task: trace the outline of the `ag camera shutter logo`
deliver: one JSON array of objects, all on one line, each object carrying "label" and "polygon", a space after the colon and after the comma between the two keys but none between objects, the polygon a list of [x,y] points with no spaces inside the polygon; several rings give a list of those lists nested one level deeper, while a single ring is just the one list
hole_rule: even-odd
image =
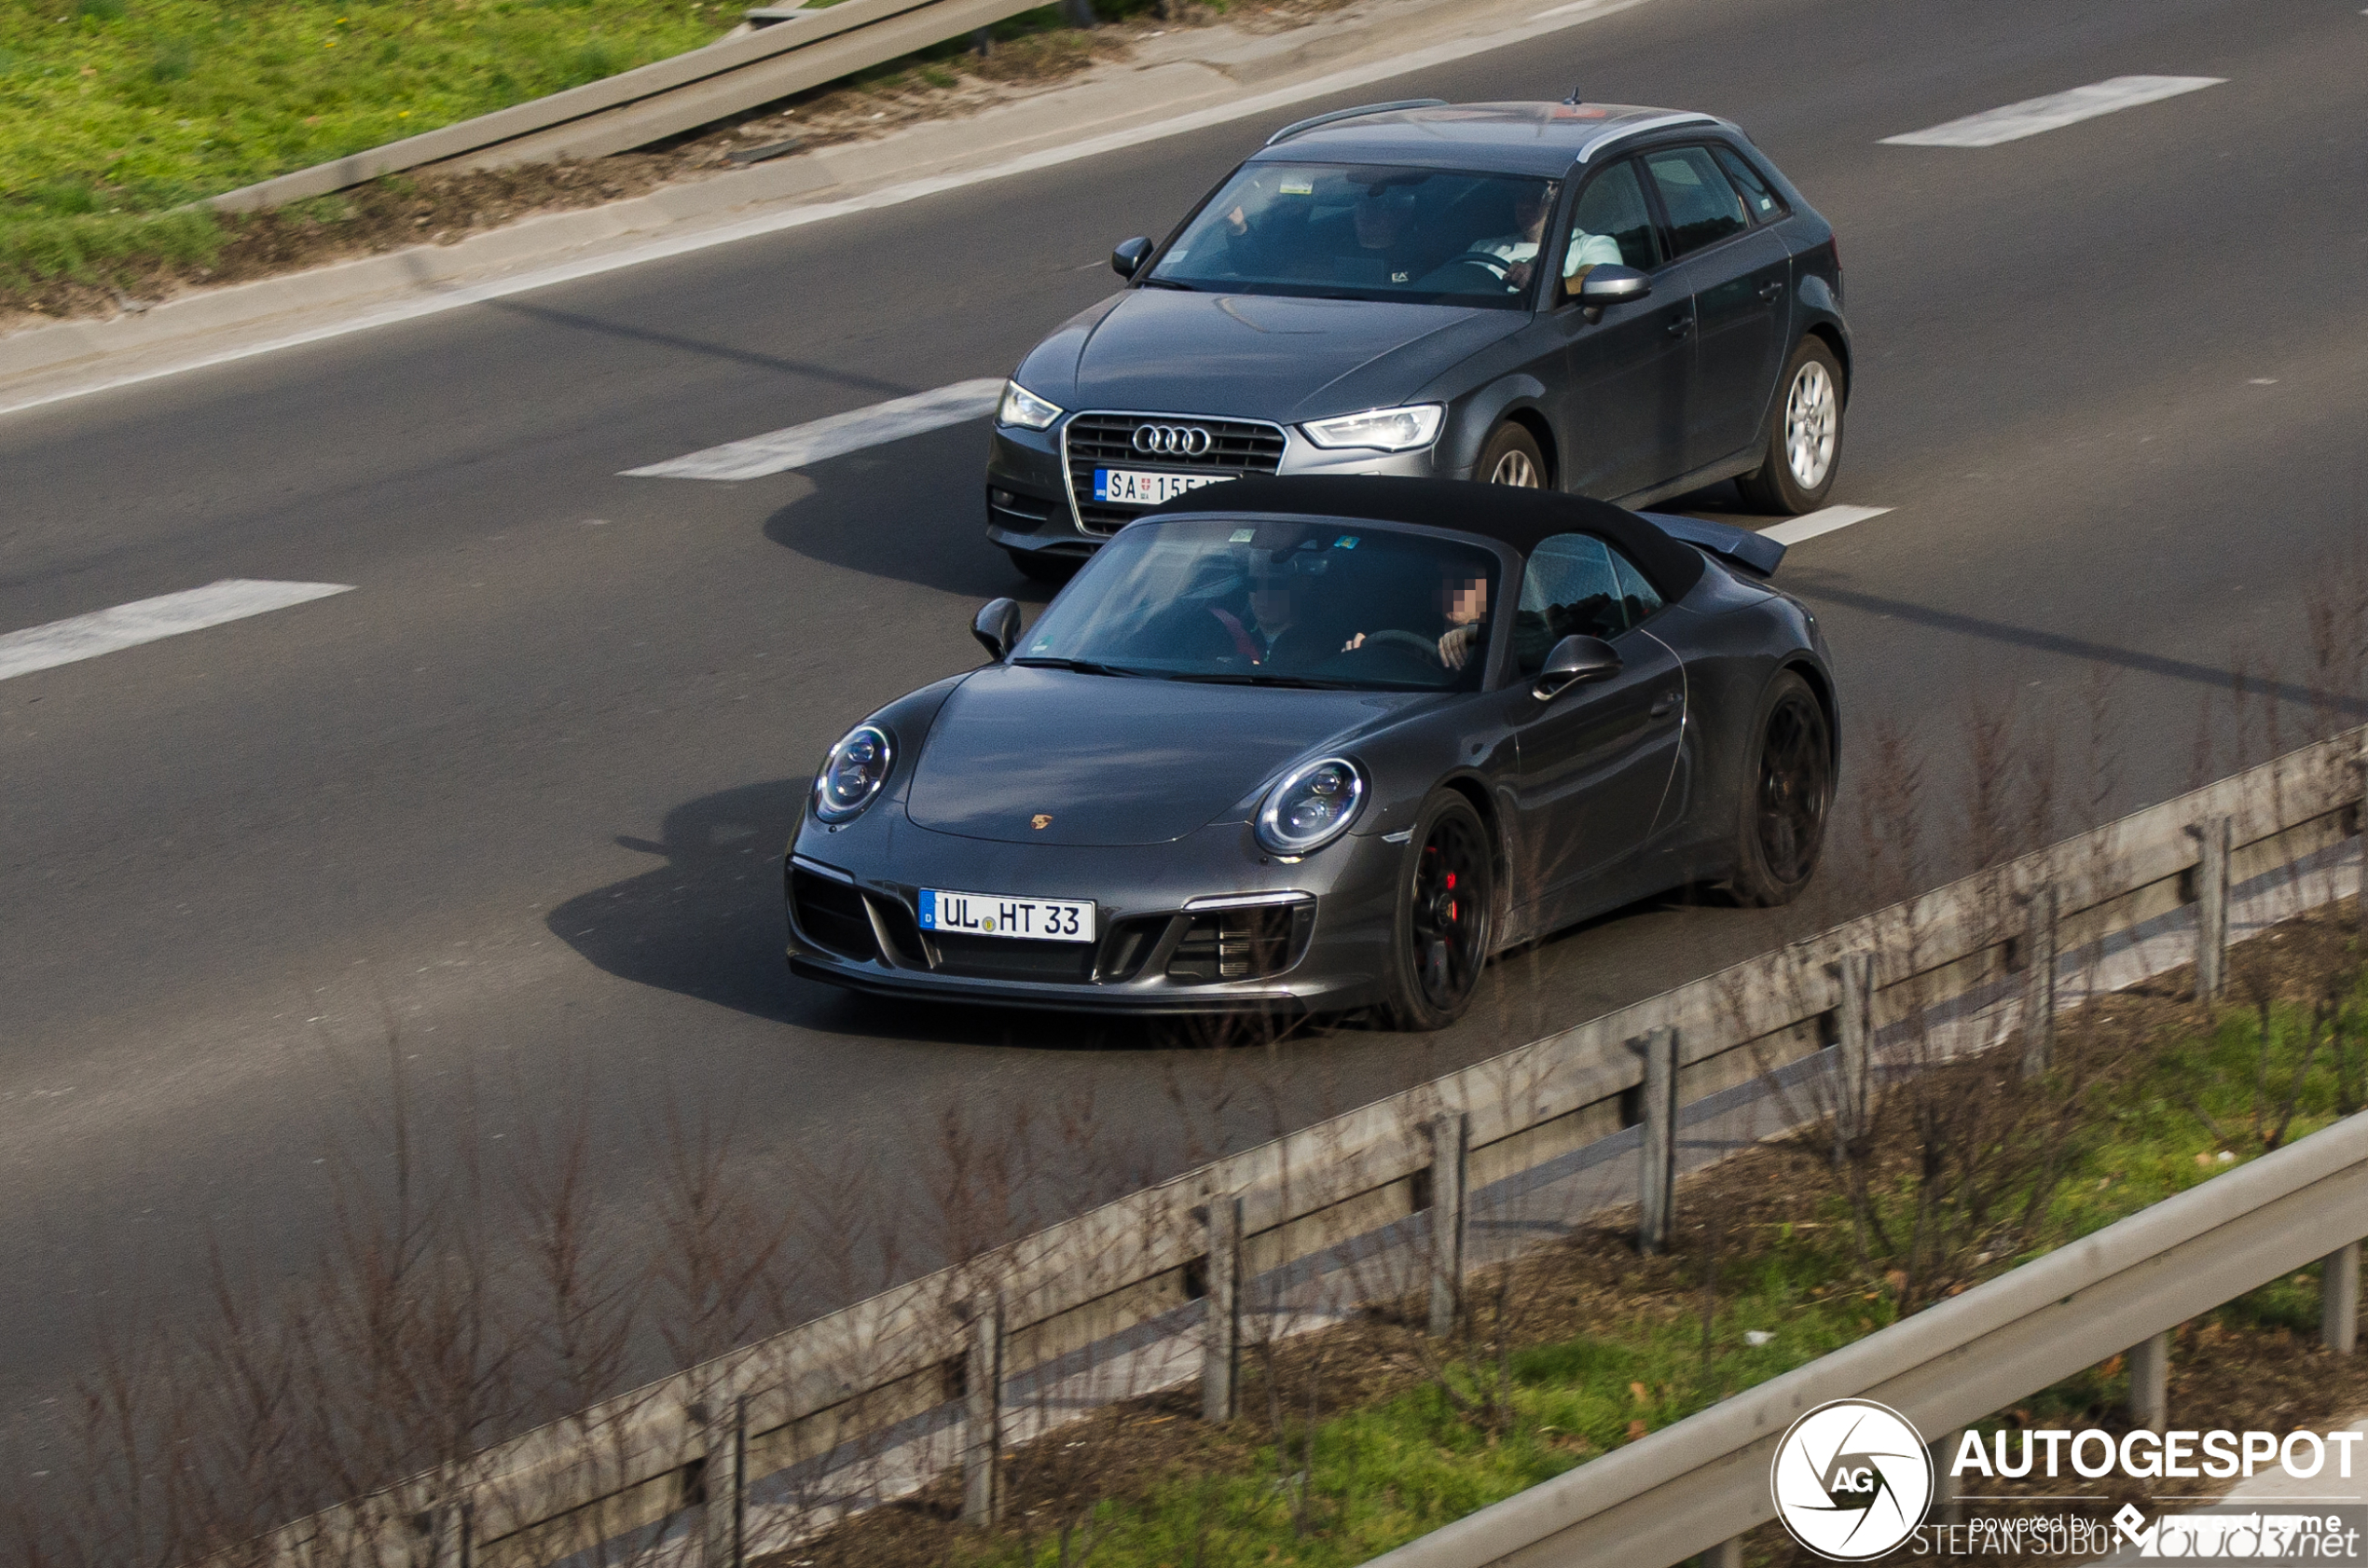
[{"label": "ag camera shutter logo", "polygon": [[1895,1549],[1921,1524],[1934,1492],[1934,1474],[1930,1453],[1916,1428],[1897,1412],[1872,1401],[1847,1398],[1822,1405],[1797,1419],[1780,1440],[1771,1468],[1771,1490],[1779,1518],[1795,1539],[1810,1552],[1833,1561],[1863,1561]]}]

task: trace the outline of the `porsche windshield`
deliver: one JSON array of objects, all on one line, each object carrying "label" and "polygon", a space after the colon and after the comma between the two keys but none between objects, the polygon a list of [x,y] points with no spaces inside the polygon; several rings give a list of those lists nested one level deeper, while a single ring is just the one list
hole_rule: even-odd
[{"label": "porsche windshield", "polygon": [[1524,300],[1557,184],[1544,179],[1413,168],[1259,162],[1245,167],[1204,207],[1146,280],[1152,285],[1228,292],[1511,307]]},{"label": "porsche windshield", "polygon": [[1106,544],[1023,640],[1012,662],[1110,674],[1247,684],[1411,690],[1475,690],[1483,673],[1499,566],[1493,553],[1468,544],[1371,524],[1336,521],[1182,518],[1134,523]]}]

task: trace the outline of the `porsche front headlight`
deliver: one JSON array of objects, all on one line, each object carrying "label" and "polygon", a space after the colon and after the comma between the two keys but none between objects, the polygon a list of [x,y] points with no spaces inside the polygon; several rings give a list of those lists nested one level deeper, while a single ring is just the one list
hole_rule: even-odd
[{"label": "porsche front headlight", "polygon": [[886,782],[893,763],[893,744],[888,734],[874,723],[858,726],[831,749],[814,786],[813,807],[817,818],[831,825],[849,820],[866,808]]},{"label": "porsche front headlight", "polygon": [[1059,419],[1064,411],[1057,406],[1029,392],[1015,380],[1007,382],[997,414],[998,423],[1036,431],[1046,430]]},{"label": "porsche front headlight", "polygon": [[1326,448],[1365,448],[1394,452],[1415,449],[1431,445],[1438,437],[1445,413],[1443,405],[1428,404],[1369,411],[1309,422],[1301,428],[1315,446]]},{"label": "porsche front headlight", "polygon": [[1298,858],[1324,846],[1347,831],[1357,816],[1367,793],[1365,779],[1355,763],[1340,758],[1327,758],[1300,766],[1285,777],[1269,792],[1257,818],[1255,834],[1261,846],[1274,855]]}]

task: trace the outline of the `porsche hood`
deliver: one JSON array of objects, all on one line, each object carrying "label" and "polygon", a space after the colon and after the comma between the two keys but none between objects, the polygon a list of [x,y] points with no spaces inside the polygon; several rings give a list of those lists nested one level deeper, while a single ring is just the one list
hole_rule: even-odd
[{"label": "porsche hood", "polygon": [[1114,847],[1172,842],[1249,804],[1252,791],[1296,757],[1315,750],[1343,748],[1425,694],[1295,690],[1092,675],[1049,668],[998,665],[973,674],[946,699],[924,740],[904,806],[914,823],[937,832],[1005,842]]}]

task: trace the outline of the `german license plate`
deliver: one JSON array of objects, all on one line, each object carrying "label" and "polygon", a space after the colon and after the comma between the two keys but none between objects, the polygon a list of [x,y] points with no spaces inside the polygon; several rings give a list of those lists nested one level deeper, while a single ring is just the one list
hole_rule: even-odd
[{"label": "german license plate", "polygon": [[1232,473],[1173,474],[1099,468],[1095,470],[1094,499],[1098,502],[1124,504],[1156,505],[1198,488],[1237,477]]},{"label": "german license plate", "polygon": [[924,888],[919,891],[918,924],[925,930],[1030,940],[1089,942],[1095,939],[1095,903],[1089,901],[1030,899]]}]

